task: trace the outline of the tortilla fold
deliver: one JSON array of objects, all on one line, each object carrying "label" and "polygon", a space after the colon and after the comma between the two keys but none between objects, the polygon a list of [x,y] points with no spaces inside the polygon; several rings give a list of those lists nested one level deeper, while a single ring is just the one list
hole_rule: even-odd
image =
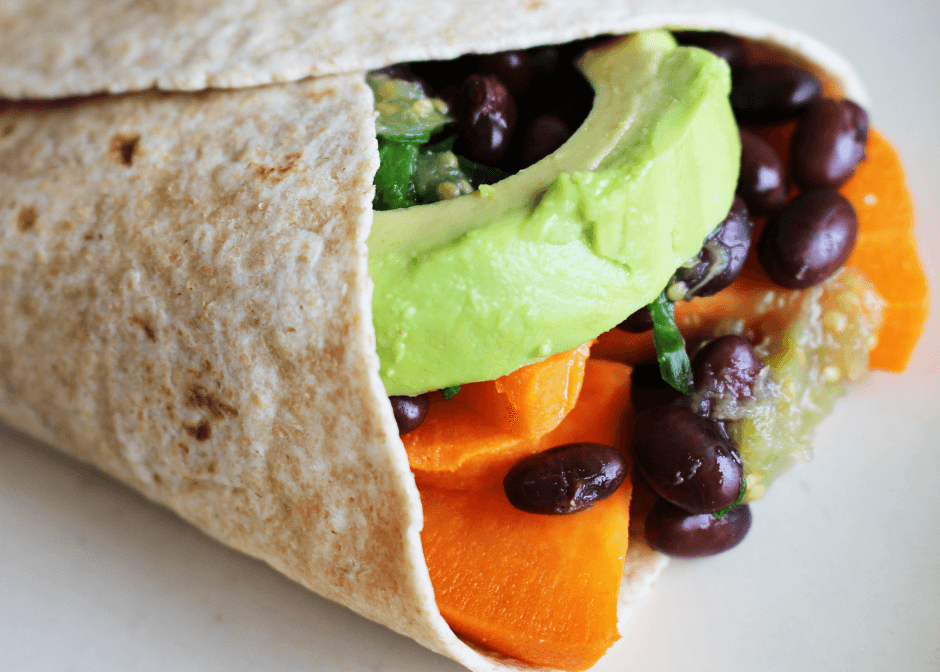
[{"label": "tortilla fold", "polygon": [[[813,40],[750,16],[698,2],[572,2],[565,0],[478,2],[471,14],[447,3],[425,4],[248,1],[169,3],[162,10],[143,2],[70,0],[58,3],[24,2],[0,9],[4,38],[0,66],[0,118],[0,419],[125,482],[229,546],[259,558],[297,582],[478,671],[515,668],[521,665],[463,643],[439,616],[421,547],[421,504],[378,372],[366,244],[372,220],[372,177],[378,165],[372,97],[362,71],[400,61],[447,58],[663,26],[725,30],[760,42],[813,68],[830,91],[867,103],[863,88],[846,62]],[[646,590],[663,560],[636,542],[625,573],[623,606]],[[500,22],[478,21],[492,12],[503,16]]]}]

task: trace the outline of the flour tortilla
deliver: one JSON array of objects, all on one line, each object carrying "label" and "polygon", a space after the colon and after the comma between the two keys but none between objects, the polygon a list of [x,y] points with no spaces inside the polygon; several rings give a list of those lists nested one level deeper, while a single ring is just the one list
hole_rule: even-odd
[{"label": "flour tortilla", "polygon": [[[809,65],[824,78],[827,88],[866,103],[864,91],[847,64],[815,41],[752,17],[692,2],[480,1],[471,14],[453,3],[403,7],[393,2],[218,2],[135,3],[113,0],[19,1],[0,8],[0,92],[11,98],[59,98],[110,90],[124,95],[0,104],[0,419],[116,476],[224,543],[264,560],[303,585],[480,672],[528,666],[469,647],[452,633],[437,611],[420,543],[421,505],[380,379],[375,348],[365,242],[371,225],[371,181],[378,164],[371,96],[361,71],[395,62],[506,49],[659,26],[715,28],[754,38]],[[621,597],[623,616],[665,562],[638,541],[632,543]]]},{"label": "flour tortilla", "polygon": [[12,98],[50,98],[106,92],[118,93],[156,88],[181,91],[254,86],[329,74],[357,72],[403,61],[453,58],[465,53],[482,53],[560,42],[606,33],[625,33],[648,28],[676,26],[724,30],[770,44],[783,52],[804,59],[852,99],[867,103],[860,81],[845,61],[818,41],[785,28],[703,0],[478,0],[474,3],[313,0],[167,0],[158,3],[141,0],[7,0],[0,5],[0,95]]}]

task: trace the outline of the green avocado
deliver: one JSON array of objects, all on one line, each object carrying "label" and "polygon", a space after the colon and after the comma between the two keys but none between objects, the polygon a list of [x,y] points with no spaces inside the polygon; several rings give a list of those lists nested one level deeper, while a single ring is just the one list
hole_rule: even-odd
[{"label": "green avocado", "polygon": [[699,251],[704,239],[728,213],[733,199],[740,159],[740,136],[729,104],[730,76],[726,62],[703,50],[677,46],[668,31],[649,31],[612,42],[585,55],[579,65],[596,92],[593,109],[579,130],[555,153],[499,183],[448,201],[377,213],[368,242],[370,274],[374,282],[373,313],[382,378],[389,395],[412,395],[461,383],[490,380],[594,338],[658,296],[677,267]]}]

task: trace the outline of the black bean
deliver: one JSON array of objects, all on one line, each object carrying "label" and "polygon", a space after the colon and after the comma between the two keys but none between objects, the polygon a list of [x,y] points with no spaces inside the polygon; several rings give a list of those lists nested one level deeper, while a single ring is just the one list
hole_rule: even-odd
[{"label": "black bean", "polygon": [[676,271],[675,280],[684,283],[685,300],[689,300],[697,296],[711,296],[732,283],[740,274],[743,269],[750,249],[753,230],[753,222],[744,201],[739,197],[735,196],[731,209],[718,228],[709,235],[697,257],[698,263],[691,267],[682,267]]},{"label": "black bean", "polygon": [[563,445],[523,458],[510,469],[503,482],[505,492],[512,506],[529,513],[557,515],[573,513],[587,509],[615,492],[627,475],[626,461],[620,453],[612,447],[593,443],[574,443]]},{"label": "black bean", "polygon": [[835,190],[817,190],[797,197],[767,223],[758,242],[757,251],[758,259],[770,278],[782,286],[793,289],[803,289],[816,285],[829,277],[843,265],[854,248],[858,229],[857,217],[852,205]]},{"label": "black bean", "polygon": [[751,345],[746,339],[736,335],[726,335],[713,340],[697,352],[692,362],[693,379],[696,391],[712,401],[722,398],[729,398],[740,401],[751,398],[756,377],[764,366]]},{"label": "black bean", "polygon": [[518,96],[526,90],[531,83],[534,73],[534,69],[531,52],[523,50],[512,50],[481,56],[478,61],[478,73],[485,75],[494,75],[500,79],[514,95]]},{"label": "black bean", "polygon": [[732,90],[730,100],[739,122],[761,124],[782,122],[796,117],[822,96],[822,83],[813,73],[793,65],[773,64],[758,64],[737,69],[734,73]]},{"label": "black bean", "polygon": [[[554,121],[539,130],[546,136],[549,129],[557,142],[562,139],[566,140],[583,122],[591,110],[594,92],[587,80],[571,64],[562,64],[547,78],[536,77],[529,89],[517,99],[519,131],[515,133],[512,145],[499,166],[510,172],[521,170],[532,164],[538,155],[527,140],[528,129],[542,117],[558,118],[564,125],[565,129]],[[543,123],[538,121],[537,129]]]},{"label": "black bean", "polygon": [[[420,79],[412,72],[407,64],[395,64],[379,69],[377,72],[383,73],[394,79],[409,81],[420,81]],[[424,92],[427,93],[427,89],[425,88]]]},{"label": "black bean", "polygon": [[643,306],[629,316],[622,322],[617,325],[618,329],[631,333],[643,333],[653,329],[652,315],[648,306]]},{"label": "black bean", "polygon": [[473,73],[476,66],[476,59],[471,56],[463,56],[456,59],[440,61],[414,62],[406,65],[408,69],[427,83],[433,91],[439,92],[447,87],[459,85],[467,77]]},{"label": "black bean", "polygon": [[663,500],[659,500],[651,509],[646,519],[645,536],[648,543],[655,550],[671,556],[687,558],[705,557],[726,551],[741,542],[751,527],[752,518],[749,505],[740,504],[719,519],[710,513],[700,514],[691,514]]},{"label": "black bean", "polygon": [[746,51],[743,41],[739,38],[723,32],[701,31],[679,31],[672,34],[680,45],[700,47],[713,53],[726,61],[733,69],[745,65],[747,60]]},{"label": "black bean", "polygon": [[788,184],[786,172],[783,162],[771,145],[757,135],[745,129],[740,129],[742,149],[741,165],[737,187],[737,194],[743,198],[749,210],[755,214],[766,214],[774,212],[782,208],[786,201]]},{"label": "black bean", "polygon": [[639,413],[643,410],[657,406],[670,404],[679,399],[683,398],[683,394],[664,381],[661,374],[658,361],[654,358],[642,361],[632,366],[631,381],[631,403],[635,412]]},{"label": "black bean", "polygon": [[639,414],[636,419],[632,445],[636,465],[652,488],[663,498],[692,513],[710,513],[731,505],[739,495],[743,468],[738,451],[715,421],[700,416],[678,406],[671,405],[648,409]]},{"label": "black bean", "polygon": [[453,113],[460,133],[459,152],[480,163],[491,166],[497,164],[506,152],[516,123],[517,113],[514,99],[504,84],[497,77],[473,75],[464,81],[453,100]]},{"label": "black bean", "polygon": [[568,66],[558,82],[559,88],[555,90],[555,103],[552,107],[551,112],[560,117],[573,129],[579,128],[590,112],[592,108],[594,97],[594,90],[581,72],[572,66]]},{"label": "black bean", "polygon": [[424,421],[428,412],[429,400],[428,392],[417,396],[393,396],[389,397],[399,430],[399,435],[404,435],[418,428]]},{"label": "black bean", "polygon": [[868,116],[864,109],[851,101],[843,100],[823,99],[811,106],[799,121],[792,140],[790,159],[792,175],[795,182],[805,190],[828,188],[836,189],[852,176],[865,155],[869,125]]},{"label": "black bean", "polygon": [[557,116],[549,114],[543,114],[538,116],[529,123],[523,136],[523,143],[521,151],[521,162],[523,167],[527,167],[549,155],[564,144],[573,133],[567,124]]},{"label": "black bean", "polygon": [[531,120],[542,114],[551,114],[560,118],[572,129],[578,128],[590,111],[594,96],[594,91],[581,72],[570,63],[564,63],[556,68],[550,77],[536,78],[524,97],[519,97],[520,117]]},{"label": "black bean", "polygon": [[546,46],[544,47],[539,47],[529,50],[532,60],[533,73],[536,77],[543,78],[552,76],[555,72],[563,63],[563,58],[560,48],[553,46]]}]

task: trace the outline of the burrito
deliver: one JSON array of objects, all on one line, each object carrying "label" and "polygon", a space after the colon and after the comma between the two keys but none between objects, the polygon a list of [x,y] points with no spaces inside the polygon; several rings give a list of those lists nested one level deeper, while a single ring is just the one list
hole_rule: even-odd
[{"label": "burrito", "polygon": [[[750,17],[694,4],[519,3],[477,8],[506,17],[497,27],[451,7],[402,9],[391,3],[227,4],[165,9],[78,1],[0,17],[14,38],[3,49],[0,188],[4,201],[0,343],[0,418],[121,480],[228,545],[259,558],[305,586],[476,670],[520,666],[586,669],[616,640],[617,615],[649,584],[663,560],[643,543],[643,524],[629,531],[631,484],[657,480],[635,438],[630,387],[652,347],[648,332],[607,331],[647,304],[654,306],[704,244],[732,209],[741,141],[727,99],[732,69],[704,50],[678,46],[661,28],[732,33],[744,38],[749,63],[796,63],[814,75],[826,97],[866,103],[860,84],[845,63],[813,41]],[[364,74],[394,65],[566,43],[599,35],[632,35],[589,45],[579,62],[601,102],[602,78],[625,61],[648,64],[676,51],[702,74],[668,95],[696,94],[668,120],[641,103],[663,81],[651,75],[634,111],[621,110],[617,134],[597,132],[605,151],[566,169],[597,111],[562,146],[506,180],[469,180],[473,191],[434,204],[374,214],[379,157],[375,93]],[[691,340],[720,334],[769,341],[765,357],[781,372],[760,414],[714,420],[733,423],[767,463],[745,462],[723,521],[728,529],[794,451],[793,444],[765,447],[759,438],[779,434],[779,417],[795,419],[798,444],[815,421],[792,401],[862,374],[854,359],[843,363],[841,334],[853,334],[852,350],[880,368],[902,369],[923,323],[925,290],[914,247],[902,176],[885,181],[895,190],[867,203],[874,179],[865,168],[893,166],[891,149],[872,132],[866,159],[840,189],[859,217],[846,271],[806,291],[770,289],[765,265],[745,266],[737,282],[711,298],[677,302],[674,322]],[[479,227],[437,214],[507,202],[524,214],[510,223],[535,247],[530,258],[577,247],[621,270],[610,291],[587,278],[613,304],[557,332],[539,324],[516,339],[512,311],[491,311],[479,285],[461,284],[484,257],[449,245],[459,239],[489,250],[509,226]],[[639,189],[631,208],[646,196],[642,245],[610,223],[618,218],[569,196],[601,177],[618,185],[605,201],[618,207],[622,184],[642,184],[649,160],[636,165],[636,178],[603,172],[631,161],[630,129],[653,128],[643,142],[668,145],[699,119],[726,125],[700,134],[723,148],[706,156],[733,167],[697,171],[700,199],[685,213],[657,188]],[[555,443],[613,446],[632,476],[596,506],[560,518],[512,508],[493,475]],[[425,306],[395,282],[418,255],[452,269],[431,277]],[[422,425],[404,435],[388,399],[430,392]],[[531,262],[513,292],[529,286],[566,302],[566,291],[533,279]],[[593,227],[571,234],[561,213],[570,202]],[[411,229],[393,226],[410,211],[433,213]],[[433,367],[412,357],[433,342]],[[606,101],[630,88],[612,78]],[[523,304],[524,323],[548,313]],[[790,337],[815,332],[823,346]],[[781,128],[757,134],[772,146]],[[563,259],[545,264],[545,274],[557,273]],[[448,315],[456,295],[467,309]],[[698,405],[721,401],[692,395]],[[685,151],[698,158],[701,141]]]}]

